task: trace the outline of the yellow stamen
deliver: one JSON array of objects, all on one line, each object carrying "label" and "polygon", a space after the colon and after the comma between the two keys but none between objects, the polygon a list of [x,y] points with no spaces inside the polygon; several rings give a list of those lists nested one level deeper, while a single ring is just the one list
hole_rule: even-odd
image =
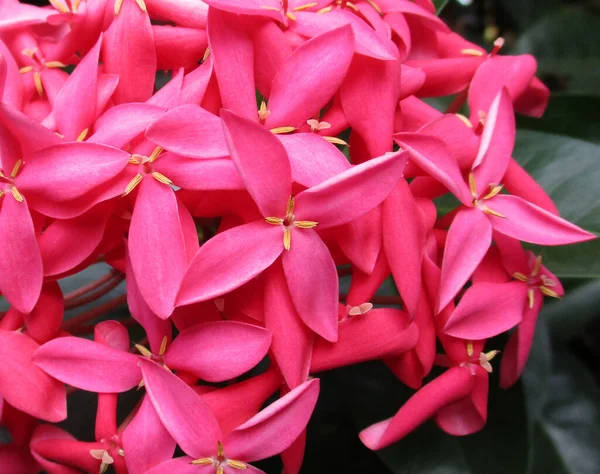
[{"label": "yellow stamen", "polygon": [[470,358],[472,356],[474,352],[473,343],[469,341],[468,343],[467,341],[467,353]]},{"label": "yellow stamen", "polygon": [[213,460],[210,458],[199,458],[201,459],[197,459],[190,462],[190,464],[197,465],[209,465],[213,463]]},{"label": "yellow stamen", "polygon": [[29,72],[33,71],[33,66],[27,66],[20,69],[19,68],[19,72],[21,75]]},{"label": "yellow stamen", "polygon": [[382,15],[382,11],[380,7],[372,0],[366,0],[369,5],[378,13],[381,15]]},{"label": "yellow stamen", "polygon": [[114,8],[114,12],[115,16],[119,15],[122,5],[124,0],[116,0],[115,3]]},{"label": "yellow stamen", "polygon": [[560,299],[560,296],[553,290],[543,285],[539,287],[540,291],[546,296]]},{"label": "yellow stamen", "polygon": [[296,16],[291,12],[286,12],[286,18],[287,16],[290,20],[295,21],[297,20]]},{"label": "yellow stamen", "polygon": [[152,357],[152,354],[150,350],[149,350],[144,346],[139,344],[135,344],[135,348],[145,357],[150,358]]},{"label": "yellow stamen", "polygon": [[136,386],[136,390],[139,390],[145,386],[144,380],[142,379],[139,383],[137,387]]},{"label": "yellow stamen", "polygon": [[513,277],[523,282],[527,282],[528,279],[527,276],[519,272],[515,272],[514,274],[513,272]]},{"label": "yellow stamen", "polygon": [[122,448],[119,448],[117,451],[118,454],[123,457],[125,456],[124,451]]},{"label": "yellow stamen", "polygon": [[128,162],[131,164],[141,164],[144,157],[142,155],[136,154],[132,154],[129,158]]},{"label": "yellow stamen", "polygon": [[268,217],[266,218],[265,219],[265,223],[266,222],[273,225],[279,225],[283,224],[283,219],[275,217]]},{"label": "yellow stamen", "polygon": [[529,288],[528,291],[528,305],[530,309],[533,309],[534,303],[534,296],[535,298],[534,290],[531,288]]},{"label": "yellow stamen", "polygon": [[48,61],[50,62],[46,62],[45,65],[48,68],[66,68],[67,66],[63,63],[59,61]]},{"label": "yellow stamen", "polygon": [[454,114],[462,121],[464,122],[467,127],[472,128],[473,128],[473,126],[470,120],[465,116],[461,114],[458,113]]},{"label": "yellow stamen", "polygon": [[485,196],[481,199],[486,200],[490,199],[498,194],[503,189],[503,185],[499,185],[497,186],[493,186],[486,196],[485,194]]},{"label": "yellow stamen", "polygon": [[500,351],[498,350],[493,350],[484,354],[486,359],[488,362],[492,360],[496,357],[496,355],[500,353]]},{"label": "yellow stamen", "polygon": [[323,8],[317,11],[316,13],[319,14],[324,14],[331,11],[333,7],[332,6],[328,6],[328,7]]},{"label": "yellow stamen", "polygon": [[247,465],[244,463],[240,461],[234,460],[227,460],[227,464],[232,468],[242,470],[247,469]]},{"label": "yellow stamen", "polygon": [[295,198],[292,196],[290,196],[287,203],[286,208],[286,215],[290,215],[293,213],[295,206]]},{"label": "yellow stamen", "polygon": [[219,440],[217,443],[217,456],[221,458],[224,457],[224,449],[223,445]]},{"label": "yellow stamen", "polygon": [[476,49],[466,48],[468,49],[463,49],[461,50],[461,54],[465,55],[474,56],[483,56],[483,53],[480,51]]},{"label": "yellow stamen", "polygon": [[323,136],[324,139],[333,144],[335,144],[345,146],[349,146],[349,144],[345,141],[337,137]]},{"label": "yellow stamen", "polygon": [[349,316],[353,316],[365,314],[373,308],[373,304],[369,302],[356,306],[351,308],[348,313]]},{"label": "yellow stamen", "polygon": [[19,172],[23,162],[22,159],[19,159],[14,165],[10,175],[13,179],[16,177]]},{"label": "yellow stamen", "polygon": [[2,178],[7,179],[3,172],[0,170],[0,178]]},{"label": "yellow stamen", "polygon": [[44,93],[44,91],[40,73],[36,71],[36,72],[33,73],[33,77],[36,90],[41,97]]},{"label": "yellow stamen", "polygon": [[69,11],[67,7],[61,3],[56,0],[49,0],[52,5],[61,13],[68,13]]},{"label": "yellow stamen", "polygon": [[89,129],[87,128],[85,129],[84,129],[76,139],[77,142],[82,142],[87,136],[89,132]]},{"label": "yellow stamen", "polygon": [[171,180],[159,172],[155,171],[150,174],[155,178],[155,179],[161,183],[168,185],[169,185],[173,184]]},{"label": "yellow stamen", "polygon": [[291,231],[290,229],[286,227],[284,230],[284,240],[283,238],[284,246],[285,250],[289,251],[291,246]]},{"label": "yellow stamen", "polygon": [[219,466],[216,471],[216,474],[224,474],[224,468],[223,466]]},{"label": "yellow stamen", "polygon": [[[350,2],[346,2],[345,5],[347,7],[355,11],[355,12],[359,12],[359,10],[357,6]],[[336,3],[339,5],[341,5],[341,0],[338,0]]]},{"label": "yellow stamen", "polygon": [[541,279],[544,285],[549,287],[556,286],[556,282],[550,278],[549,278],[545,275],[541,275]]},{"label": "yellow stamen", "polygon": [[281,9],[276,7],[268,6],[263,6],[265,5],[261,6],[262,9],[276,11],[280,11]]},{"label": "yellow stamen", "polygon": [[536,262],[535,260],[534,268],[532,272],[532,276],[536,277],[535,276],[539,275],[540,270],[541,268],[542,260],[542,256],[540,255],[536,257]]},{"label": "yellow stamen", "polygon": [[152,162],[156,161],[160,154],[162,153],[163,149],[163,148],[159,146],[155,148],[149,157],[149,160],[148,158],[149,163],[154,163]]},{"label": "yellow stamen", "polygon": [[161,342],[161,345],[159,349],[159,355],[161,355],[161,356],[165,354],[168,342],[168,337],[166,336],[164,336]]},{"label": "yellow stamen", "polygon": [[143,179],[143,175],[140,173],[135,176],[132,179],[128,184],[122,196],[126,196],[132,192],[137,186],[141,181]]},{"label": "yellow stamen", "polygon": [[477,198],[476,182],[474,174],[472,172],[468,174],[468,179],[470,191],[473,197],[473,198]]},{"label": "yellow stamen", "polygon": [[290,133],[296,130],[296,127],[286,126],[282,126],[284,127],[277,127],[270,130],[272,133],[277,134],[281,134]]},{"label": "yellow stamen", "polygon": [[501,218],[505,218],[507,217],[498,212],[491,209],[486,206],[484,206],[483,209],[483,211],[487,214],[495,216]]},{"label": "yellow stamen", "polygon": [[313,3],[309,3],[293,8],[294,11],[300,11],[308,9],[318,5],[318,2],[311,2]]},{"label": "yellow stamen", "polygon": [[142,11],[143,12],[147,12],[147,10],[146,5],[144,0],[135,0],[138,6]]},{"label": "yellow stamen", "polygon": [[295,221],[294,224],[296,227],[304,229],[308,229],[316,227],[318,224],[318,222],[312,221]]},{"label": "yellow stamen", "polygon": [[22,54],[31,58],[37,53],[37,48],[27,48],[23,50],[22,49]]},{"label": "yellow stamen", "polygon": [[209,58],[210,54],[210,47],[207,47],[204,53],[202,60],[202,62],[204,62]]},{"label": "yellow stamen", "polygon": [[78,10],[80,3],[81,0],[75,0],[73,4],[73,12],[76,12]]},{"label": "yellow stamen", "polygon": [[64,135],[61,134],[57,132],[54,132],[55,134],[56,135],[60,138],[64,140]]},{"label": "yellow stamen", "polygon": [[24,202],[24,198],[21,193],[17,190],[17,188],[13,186],[10,190],[12,195],[16,201],[21,203]]},{"label": "yellow stamen", "polygon": [[267,105],[263,98],[260,107],[258,111],[258,115],[260,120],[265,120],[269,116],[271,112],[267,109]]}]

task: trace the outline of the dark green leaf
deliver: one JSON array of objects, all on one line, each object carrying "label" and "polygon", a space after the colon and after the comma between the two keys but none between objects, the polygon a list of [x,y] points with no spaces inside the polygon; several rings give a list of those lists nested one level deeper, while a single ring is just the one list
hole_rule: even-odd
[{"label": "dark green leaf", "polygon": [[501,5],[506,9],[511,18],[518,26],[522,30],[529,26],[537,19],[552,8],[560,4],[560,0],[530,0],[526,1],[518,0],[504,0]]},{"label": "dark green leaf", "polygon": [[442,11],[446,6],[449,2],[449,0],[433,0],[433,2],[436,8],[436,14],[439,16]]},{"label": "dark green leaf", "polygon": [[[517,141],[514,156],[547,192],[554,201],[563,217],[591,232],[600,233],[600,166],[600,146],[588,142],[559,135],[523,130],[519,130],[517,136]],[[543,251],[545,264],[558,276],[581,277],[600,277],[600,241],[596,240],[588,243],[557,247],[546,247]]]}]

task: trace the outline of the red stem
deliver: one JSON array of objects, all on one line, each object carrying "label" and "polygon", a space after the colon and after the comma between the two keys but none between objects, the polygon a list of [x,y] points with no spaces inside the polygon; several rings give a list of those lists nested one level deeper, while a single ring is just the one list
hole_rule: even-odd
[{"label": "red stem", "polygon": [[[93,320],[101,316],[106,312],[111,310],[123,304],[127,301],[127,295],[121,295],[101,305],[93,308],[86,312],[82,313],[71,319],[66,321],[63,325],[63,329],[69,332],[84,329],[83,325],[88,322]],[[89,328],[93,330],[90,326]]]},{"label": "red stem", "polygon": [[64,296],[65,301],[71,300],[79,297],[103,285],[114,277],[119,273],[115,270],[111,270],[105,275],[99,279],[68,294]]},{"label": "red stem", "polygon": [[108,281],[108,284],[101,287],[97,290],[93,292],[88,293],[82,297],[74,300],[72,299],[65,302],[65,310],[67,310],[79,307],[94,301],[100,298],[110,292],[122,282],[125,276],[121,274],[118,274],[113,277],[113,279]]}]

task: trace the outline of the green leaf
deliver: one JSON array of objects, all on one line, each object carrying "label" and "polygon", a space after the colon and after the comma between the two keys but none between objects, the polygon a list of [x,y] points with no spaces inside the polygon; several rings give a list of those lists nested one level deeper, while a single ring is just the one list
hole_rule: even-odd
[{"label": "green leaf", "polygon": [[[518,130],[514,156],[544,189],[554,201],[560,212],[562,217],[596,234],[600,233],[600,166],[600,146],[581,140],[570,138],[565,136],[525,130]],[[600,277],[600,240],[559,247],[545,247],[543,251],[545,265],[560,277]]]},{"label": "green leaf", "polygon": [[449,0],[433,0],[434,5],[436,9],[436,14],[439,16],[443,10],[449,2]]},{"label": "green leaf", "polygon": [[547,11],[560,4],[560,0],[530,0],[526,1],[518,0],[503,0],[502,5],[507,11],[511,18],[519,27],[522,30],[530,25]]},{"label": "green leaf", "polygon": [[577,474],[597,474],[600,463],[600,450],[598,450],[598,441],[600,437],[600,390],[589,371],[576,359],[567,353],[557,353],[555,359],[555,370],[548,382],[549,398],[540,417],[537,421],[534,443],[534,453],[530,474],[564,473]]}]

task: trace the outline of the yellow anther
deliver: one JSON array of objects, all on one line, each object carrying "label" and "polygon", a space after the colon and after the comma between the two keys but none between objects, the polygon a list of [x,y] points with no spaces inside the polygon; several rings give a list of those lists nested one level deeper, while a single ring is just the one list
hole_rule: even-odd
[{"label": "yellow anther", "polygon": [[308,229],[316,227],[318,224],[318,222],[312,221],[295,221],[294,224],[296,227],[304,229]]},{"label": "yellow anther", "polygon": [[63,63],[59,61],[48,61],[50,62],[46,62],[45,65],[48,68],[66,68],[67,66]]},{"label": "yellow anther", "polygon": [[224,457],[224,449],[223,445],[219,440],[217,443],[217,456],[221,458]]},{"label": "yellow anther", "polygon": [[281,134],[290,133],[296,130],[296,127],[288,126],[283,126],[281,127],[277,127],[270,130],[273,134]]},{"label": "yellow anther", "polygon": [[234,460],[227,460],[227,464],[232,468],[242,470],[247,469],[247,465],[244,463],[240,461]]},{"label": "yellow anther", "polygon": [[223,466],[219,466],[218,468],[217,466],[216,474],[224,474],[224,468]]},{"label": "yellow anther", "polygon": [[22,75],[23,74],[33,71],[33,66],[27,66],[19,69],[19,73]]},{"label": "yellow anther", "polygon": [[114,13],[116,17],[119,14],[124,0],[116,0],[114,6]]},{"label": "yellow anther", "polygon": [[333,144],[335,144],[345,146],[349,146],[349,144],[345,141],[339,138],[335,137],[327,136],[323,136],[324,139]]},{"label": "yellow anther", "polygon": [[528,280],[527,276],[522,273],[518,272],[513,273],[513,275],[514,278],[523,282],[527,282]]},{"label": "yellow anther", "polygon": [[[346,3],[345,1],[345,6],[355,11],[355,12],[359,12],[359,11],[358,7],[354,4],[348,1]],[[341,5],[342,3],[342,1],[341,0],[337,0],[337,5]]]},{"label": "yellow anther", "polygon": [[474,199],[476,199],[477,195],[476,182],[474,174],[471,171],[468,176],[468,180],[470,191]]},{"label": "yellow anther", "polygon": [[164,336],[161,342],[161,344],[159,350],[159,355],[161,356],[165,354],[167,347],[168,341],[168,337],[166,336]]},{"label": "yellow anther", "polygon": [[467,353],[470,358],[472,356],[474,352],[473,343],[470,341],[468,341],[466,347],[467,349]]},{"label": "yellow anther", "polygon": [[152,163],[157,160],[157,159],[160,155],[162,153],[163,149],[162,147],[158,146],[153,150],[151,154],[148,158],[149,163]]},{"label": "yellow anther", "polygon": [[22,54],[31,58],[38,52],[37,48],[24,48],[26,49],[22,50]]},{"label": "yellow anther", "polygon": [[118,454],[122,457],[126,456],[125,455],[124,450],[121,448],[120,447],[117,451]]},{"label": "yellow anther", "polygon": [[12,186],[10,190],[12,195],[17,202],[24,202],[24,198],[22,194],[18,191],[16,187]]},{"label": "yellow anther", "polygon": [[0,171],[0,178],[6,179],[6,177],[2,171],[1,169]]},{"label": "yellow anther", "polygon": [[146,12],[147,10],[146,5],[144,0],[135,0],[138,7],[143,11],[141,12]]},{"label": "yellow anther", "polygon": [[87,136],[89,132],[89,129],[87,128],[85,129],[84,129],[76,139],[77,142],[82,142]]},{"label": "yellow anther", "polygon": [[473,128],[473,126],[470,120],[465,116],[459,113],[454,114],[468,127],[471,128]]},{"label": "yellow anther", "polygon": [[506,218],[506,216],[494,210],[487,207],[488,206],[483,206],[483,208],[482,208],[485,213],[491,215],[501,218]]},{"label": "yellow anther", "polygon": [[264,121],[269,116],[271,112],[267,109],[267,105],[263,98],[261,102],[260,109],[259,107],[258,113],[259,119]]},{"label": "yellow anther", "polygon": [[136,388],[136,390],[139,390],[145,386],[144,380],[142,379],[139,383]]},{"label": "yellow anther", "polygon": [[14,165],[10,175],[13,179],[17,176],[23,163],[23,159],[19,159]]},{"label": "yellow anther", "polygon": [[53,6],[61,13],[68,13],[69,11],[67,7],[63,4],[56,0],[49,0],[52,5]]},{"label": "yellow anther", "polygon": [[543,285],[539,287],[540,291],[546,296],[556,298],[560,298],[560,296],[553,290]]},{"label": "yellow anther", "polygon": [[311,2],[313,3],[309,3],[293,8],[294,11],[302,11],[313,7],[318,5],[318,2]]},{"label": "yellow anther", "polygon": [[372,0],[366,0],[369,5],[378,13],[381,15],[383,14],[383,13],[380,7]]},{"label": "yellow anther", "polygon": [[291,12],[286,12],[286,17],[293,21],[296,21],[297,19],[295,15]]},{"label": "yellow anther", "polygon": [[265,222],[266,222],[273,225],[279,225],[283,224],[284,220],[282,218],[272,217],[269,217],[265,218]]},{"label": "yellow anther", "polygon": [[209,57],[211,53],[210,51],[210,47],[207,47],[204,53],[202,60],[202,62],[205,62]]},{"label": "yellow anther", "polygon": [[190,462],[190,464],[197,465],[209,465],[213,464],[213,462],[212,458],[199,458],[201,459],[197,459]]},{"label": "yellow anther", "polygon": [[290,196],[287,203],[286,208],[286,215],[290,216],[293,212],[295,207],[295,198],[292,196]]},{"label": "yellow anther", "polygon": [[261,6],[262,9],[276,11],[280,11],[281,9],[276,7],[263,5],[264,6]]},{"label": "yellow anther", "polygon": [[152,352],[144,346],[139,344],[135,344],[135,348],[145,357],[150,358],[152,357]]},{"label": "yellow anther", "polygon": [[545,287],[546,286],[550,286],[548,287],[556,286],[556,282],[552,279],[548,277],[545,275],[541,275],[541,279]]},{"label": "yellow anther", "polygon": [[333,7],[332,6],[328,6],[328,7],[323,8],[317,11],[316,13],[319,14],[323,14],[327,13],[331,11]]},{"label": "yellow anther", "polygon": [[36,90],[41,97],[44,94],[44,90],[41,78],[41,74],[37,71],[33,72],[33,77]]},{"label": "yellow anther", "polygon": [[529,288],[528,291],[527,296],[528,294],[528,305],[530,309],[533,309],[535,298],[534,288]]},{"label": "yellow anther", "polygon": [[500,352],[496,350],[492,350],[494,351],[490,351],[487,353],[483,353],[483,351],[480,355],[480,364],[487,372],[491,373],[493,370],[492,365],[491,367],[490,361]]},{"label": "yellow anther", "polygon": [[494,186],[490,185],[491,188],[487,195],[486,195],[481,199],[486,200],[490,199],[500,193],[503,188],[503,185]]},{"label": "yellow anther", "polygon": [[1,190],[0,191],[0,198],[4,196],[5,194],[5,192]]},{"label": "yellow anther", "polygon": [[75,0],[73,3],[73,12],[76,12],[78,10],[80,3],[81,0]]},{"label": "yellow anther", "polygon": [[461,52],[461,54],[471,56],[483,56],[484,53],[476,49],[466,48],[468,49],[463,49],[459,52]]},{"label": "yellow anther", "polygon": [[283,241],[285,250],[289,251],[291,246],[291,230],[287,227],[285,228],[284,229],[284,237]]},{"label": "yellow anther", "polygon": [[122,196],[124,197],[131,193],[143,179],[143,174],[139,173],[131,179],[126,188],[125,191]]},{"label": "yellow anther", "polygon": [[539,275],[541,267],[542,261],[542,256],[540,255],[536,257],[536,259],[532,273],[532,276],[536,276]]},{"label": "yellow anther", "polygon": [[218,311],[222,313],[224,310],[225,301],[223,297],[218,297],[213,300]]},{"label": "yellow anther", "polygon": [[353,316],[365,314],[373,308],[373,304],[369,302],[362,304],[358,306],[352,307],[348,312],[348,316]]},{"label": "yellow anther", "polygon": [[136,154],[131,154],[128,161],[131,164],[140,164],[142,163],[144,158],[142,155]]},{"label": "yellow anther", "polygon": [[161,183],[168,185],[170,185],[174,183],[168,178],[161,173],[156,171],[153,171],[151,174],[155,179]]}]

